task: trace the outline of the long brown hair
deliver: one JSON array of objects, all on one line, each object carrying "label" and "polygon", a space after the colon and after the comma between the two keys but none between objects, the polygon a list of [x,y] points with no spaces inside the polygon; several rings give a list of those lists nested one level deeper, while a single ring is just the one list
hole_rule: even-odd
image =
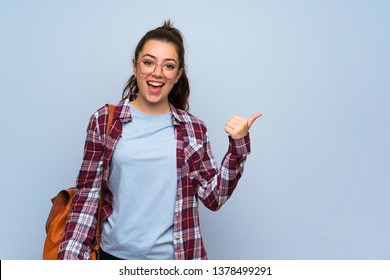
[{"label": "long brown hair", "polygon": [[[182,33],[176,28],[174,28],[170,20],[166,20],[163,25],[146,33],[139,42],[135,50],[134,59],[137,60],[139,54],[142,50],[145,44],[150,40],[157,40],[171,43],[175,46],[179,59],[179,68],[183,68],[183,72],[179,80],[173,87],[168,96],[168,99],[171,104],[177,108],[188,111],[189,107],[188,101],[190,92],[189,82],[185,70],[185,59],[184,61],[185,52]],[[138,96],[139,89],[137,83],[136,78],[133,74],[126,83],[122,95],[122,100],[128,99],[133,100]]]}]

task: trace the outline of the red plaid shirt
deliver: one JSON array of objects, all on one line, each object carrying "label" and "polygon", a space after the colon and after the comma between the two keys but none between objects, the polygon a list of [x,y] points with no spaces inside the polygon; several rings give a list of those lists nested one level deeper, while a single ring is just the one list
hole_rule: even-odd
[{"label": "red plaid shirt", "polygon": [[[187,112],[171,107],[177,148],[177,193],[175,205],[174,228],[174,259],[208,259],[204,246],[200,230],[198,207],[198,199],[208,208],[214,211],[218,210],[232,194],[243,171],[243,165],[250,150],[249,136],[236,140],[229,138],[229,146],[228,151],[224,157],[219,170],[211,151],[206,127],[204,123]],[[122,133],[122,124],[132,120],[128,99],[119,103],[115,108],[113,122],[105,145],[104,147],[106,126],[108,117],[108,110],[106,106],[99,109],[91,118],[88,126],[82,165],[76,182],[77,191],[74,198],[74,202],[66,223],[65,232],[60,245],[58,259],[88,259],[90,252],[96,226],[96,215],[98,207],[101,187],[103,187],[103,221],[109,217],[113,209],[113,196],[107,184],[110,171],[110,161],[116,144]]]}]

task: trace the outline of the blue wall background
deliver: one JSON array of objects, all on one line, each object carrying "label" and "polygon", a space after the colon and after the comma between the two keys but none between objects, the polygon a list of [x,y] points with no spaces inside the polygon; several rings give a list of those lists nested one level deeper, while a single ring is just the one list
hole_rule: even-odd
[{"label": "blue wall background", "polygon": [[0,259],[40,259],[45,236],[44,224],[51,205],[50,199],[59,189],[73,185],[80,166],[87,123],[91,114],[105,103],[119,101],[124,83],[131,74],[131,59],[136,44],[145,32],[162,24],[164,19],[172,19],[185,36],[188,72],[192,88],[191,111],[207,123],[215,156],[219,162],[227,148],[227,139],[223,127],[233,113],[248,117],[259,110],[264,116],[255,123],[251,131],[253,152],[248,159],[243,177],[234,195],[219,212],[213,213],[201,206],[202,230],[210,259],[390,259],[390,147],[390,17],[390,1],[367,1],[281,1],[208,1],[153,0],[145,1],[0,1],[0,79],[2,132],[1,137],[1,209]]}]

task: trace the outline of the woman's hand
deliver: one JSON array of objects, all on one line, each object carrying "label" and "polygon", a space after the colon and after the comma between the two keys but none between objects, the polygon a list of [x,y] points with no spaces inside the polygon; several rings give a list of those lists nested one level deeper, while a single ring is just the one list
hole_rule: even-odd
[{"label": "woman's hand", "polygon": [[250,128],[256,119],[262,116],[262,114],[258,113],[257,113],[253,115],[248,119],[243,118],[238,116],[234,116],[226,123],[225,130],[233,139],[239,139],[245,137],[248,133]]}]

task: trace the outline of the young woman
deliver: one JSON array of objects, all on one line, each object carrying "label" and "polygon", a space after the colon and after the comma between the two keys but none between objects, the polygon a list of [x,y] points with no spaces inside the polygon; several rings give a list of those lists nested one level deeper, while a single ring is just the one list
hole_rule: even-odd
[{"label": "young woman", "polygon": [[77,190],[59,250],[58,259],[88,259],[90,253],[97,221],[96,214],[98,207],[101,187],[103,190],[103,203],[101,247],[101,259],[207,259],[200,230],[198,207],[198,199],[208,208],[217,211],[232,194],[242,174],[244,162],[250,151],[249,128],[261,114],[255,114],[249,120],[236,116],[232,117],[226,124],[225,130],[229,135],[229,147],[219,170],[212,154],[205,124],[188,112],[189,85],[185,69],[183,38],[180,31],[173,27],[168,20],[164,25],[146,33],[136,47],[133,64],[133,74],[127,83],[123,92],[122,101],[115,107],[113,120],[107,139],[105,135],[108,112],[107,106],[101,108],[91,117],[87,130],[84,159],[77,180]]}]

